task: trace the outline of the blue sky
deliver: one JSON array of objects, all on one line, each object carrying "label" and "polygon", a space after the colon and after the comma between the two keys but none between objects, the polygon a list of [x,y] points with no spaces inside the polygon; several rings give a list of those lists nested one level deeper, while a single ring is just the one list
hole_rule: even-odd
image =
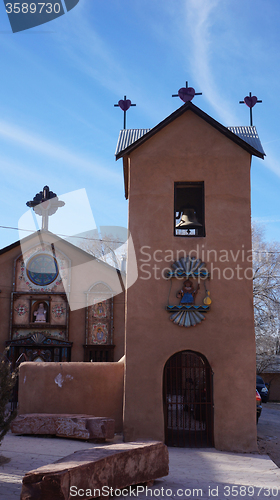
[{"label": "blue sky", "polygon": [[[276,0],[247,0],[230,2],[221,0],[80,0],[79,4],[68,13],[51,22],[29,30],[13,34],[2,2],[0,17],[1,73],[0,124],[1,213],[0,226],[17,227],[19,219],[27,209],[25,203],[46,185],[58,195],[85,188],[96,224],[125,226],[127,222],[127,203],[124,196],[121,160],[116,163],[114,155],[118,135],[123,123],[123,113],[113,106],[125,95],[138,105],[127,112],[127,128],[149,128],[154,126],[182,104],[179,98],[171,98],[186,82],[204,95],[194,97],[194,104],[226,126],[249,125],[249,107],[239,103],[250,91],[264,102],[253,109],[253,119],[267,156],[264,161],[253,157],[252,164],[252,217],[265,225],[267,239],[280,241],[280,121],[279,83],[280,59],[280,3]],[[0,248],[18,240],[18,231],[0,228]]]}]

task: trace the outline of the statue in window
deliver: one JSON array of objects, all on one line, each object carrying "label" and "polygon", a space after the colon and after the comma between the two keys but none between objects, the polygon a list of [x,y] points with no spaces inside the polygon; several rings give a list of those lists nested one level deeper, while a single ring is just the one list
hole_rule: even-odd
[{"label": "statue in window", "polygon": [[44,304],[42,303],[40,303],[37,310],[35,312],[34,310],[34,315],[36,319],[35,318],[35,323],[45,323],[46,321],[46,317],[47,311],[44,307]]}]

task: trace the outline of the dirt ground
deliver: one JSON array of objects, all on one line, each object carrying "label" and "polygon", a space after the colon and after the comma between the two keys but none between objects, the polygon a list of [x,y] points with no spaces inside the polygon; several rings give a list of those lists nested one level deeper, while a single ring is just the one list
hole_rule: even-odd
[{"label": "dirt ground", "polygon": [[260,454],[268,454],[278,467],[280,468],[280,403],[262,403],[262,411],[257,428],[258,434],[258,446]]}]

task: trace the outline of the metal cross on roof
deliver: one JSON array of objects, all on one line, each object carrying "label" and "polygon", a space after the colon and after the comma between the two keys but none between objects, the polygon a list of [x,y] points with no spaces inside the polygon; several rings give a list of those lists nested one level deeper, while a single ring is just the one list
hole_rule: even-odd
[{"label": "metal cross on roof", "polygon": [[258,100],[256,96],[252,96],[252,94],[253,93],[249,92],[249,96],[246,96],[243,101],[239,101],[239,103],[245,103],[250,109],[250,125],[253,126],[252,108],[254,107],[256,103],[262,103],[262,100]]},{"label": "metal cross on roof", "polygon": [[29,207],[32,208],[37,215],[42,216],[42,230],[48,230],[48,220],[49,216],[53,215],[58,209],[60,207],[64,206],[65,202],[59,200],[56,194],[49,190],[49,186],[45,186],[42,191],[36,194],[32,201],[29,201],[25,204]]},{"label": "metal cross on roof", "polygon": [[188,83],[186,80],[186,87],[183,87],[179,89],[178,94],[173,94],[172,97],[180,97],[181,100],[186,103],[192,100],[194,96],[198,95],[202,95],[202,93],[196,93],[194,88],[190,87],[188,87]]},{"label": "metal cross on roof", "polygon": [[132,100],[126,99],[126,96],[124,96],[124,99],[118,101],[118,104],[114,104],[114,107],[120,107],[124,113],[124,125],[123,129],[126,129],[126,111],[132,106],[136,106],[136,104],[132,104],[131,101]]}]

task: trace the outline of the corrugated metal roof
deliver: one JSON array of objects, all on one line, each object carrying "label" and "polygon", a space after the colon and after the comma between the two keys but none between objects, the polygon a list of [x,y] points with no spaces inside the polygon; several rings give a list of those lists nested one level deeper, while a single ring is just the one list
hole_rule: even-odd
[{"label": "corrugated metal roof", "polygon": [[264,155],[265,155],[263,148],[261,143],[255,126],[237,126],[235,127],[227,127],[228,129],[239,137],[246,142],[251,146]]},{"label": "corrugated metal roof", "polygon": [[132,144],[137,140],[151,130],[149,129],[124,129],[120,131],[115,154],[116,155],[121,151],[122,151]]},{"label": "corrugated metal roof", "polygon": [[[234,127],[227,127],[227,129],[233,133],[263,155],[265,154],[255,126],[236,126]],[[131,145],[151,130],[152,129],[124,129],[120,131],[115,154],[116,155]]]}]

